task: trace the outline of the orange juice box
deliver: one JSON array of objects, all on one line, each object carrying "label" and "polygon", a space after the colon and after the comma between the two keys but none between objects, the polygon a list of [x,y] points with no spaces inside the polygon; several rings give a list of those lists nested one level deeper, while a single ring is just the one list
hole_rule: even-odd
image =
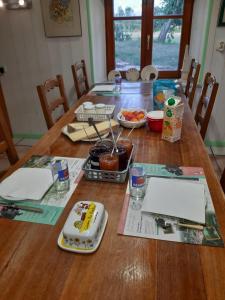
[{"label": "orange juice box", "polygon": [[181,135],[182,121],[184,109],[184,105],[180,97],[172,96],[165,101],[164,110],[163,128],[162,133],[162,139],[172,142],[174,142],[180,139]]}]

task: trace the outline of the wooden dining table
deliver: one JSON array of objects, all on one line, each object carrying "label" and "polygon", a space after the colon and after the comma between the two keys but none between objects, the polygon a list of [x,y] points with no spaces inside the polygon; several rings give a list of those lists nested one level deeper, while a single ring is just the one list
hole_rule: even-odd
[{"label": "wooden dining table", "polygon": [[[93,299],[97,300],[114,299],[159,299],[164,300],[173,299],[188,299],[192,300],[211,299],[225,299],[225,250],[221,247],[212,247],[172,242],[119,235],[117,229],[122,208],[127,184],[127,180],[123,183],[116,183],[89,181],[83,177],[72,196],[55,226],[18,221],[0,218],[0,299],[55,299]],[[162,139],[159,133],[149,131],[147,127],[135,129],[132,133],[132,140],[136,148],[136,161],[145,163],[203,167],[214,205],[222,237],[225,239],[225,198],[211,163],[204,144],[195,124],[192,113],[185,101],[185,107],[181,139],[173,144]],[[47,155],[84,158],[88,155],[91,144],[87,142],[73,142],[61,132],[62,127],[74,121],[74,110],[85,101],[91,101],[97,103],[115,104],[115,118],[121,107],[141,107],[149,111],[153,108],[152,89],[152,83],[139,83],[139,92],[97,96],[91,93],[82,97],[70,109],[27,153],[16,165],[10,168],[8,175],[21,166],[33,155]],[[80,254],[64,251],[57,246],[57,240],[70,211],[75,203],[80,200],[93,200],[103,203],[108,213],[108,221],[102,241],[97,251],[91,254]],[[127,134],[130,129],[124,129],[123,134]],[[134,90],[138,90],[138,84]]]}]

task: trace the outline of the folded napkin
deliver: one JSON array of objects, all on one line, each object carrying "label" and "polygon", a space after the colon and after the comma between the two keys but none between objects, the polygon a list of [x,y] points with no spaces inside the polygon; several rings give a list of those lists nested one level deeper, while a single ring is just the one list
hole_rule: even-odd
[{"label": "folded napkin", "polygon": [[97,85],[90,91],[93,92],[113,92],[115,88],[115,86],[113,85]]},{"label": "folded napkin", "polygon": [[53,183],[53,178],[51,169],[39,168],[20,168],[13,173],[2,182],[0,184],[0,196],[7,199],[16,201],[29,199],[34,200],[41,200],[44,195]]}]

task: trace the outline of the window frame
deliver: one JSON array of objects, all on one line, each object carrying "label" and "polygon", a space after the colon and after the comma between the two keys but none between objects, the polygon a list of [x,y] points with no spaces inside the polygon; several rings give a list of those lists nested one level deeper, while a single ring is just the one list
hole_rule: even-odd
[{"label": "window frame", "polygon": [[[106,65],[107,73],[111,70],[115,69],[115,52],[114,29],[114,20],[141,20],[141,46],[140,69],[141,69],[145,66],[151,64],[152,59],[153,29],[153,23],[155,19],[175,19],[177,18],[182,19],[182,27],[180,45],[178,62],[178,66],[177,70],[171,70],[159,71],[159,78],[179,78],[181,75],[181,71],[182,65],[185,49],[185,45],[190,43],[191,28],[194,0],[184,0],[183,15],[154,15],[154,0],[142,0],[142,16],[136,16],[114,17],[113,0],[105,0],[105,17],[106,39]],[[150,39],[149,50],[147,50],[147,36],[150,35]],[[125,77],[125,71],[121,71],[122,76]]]}]

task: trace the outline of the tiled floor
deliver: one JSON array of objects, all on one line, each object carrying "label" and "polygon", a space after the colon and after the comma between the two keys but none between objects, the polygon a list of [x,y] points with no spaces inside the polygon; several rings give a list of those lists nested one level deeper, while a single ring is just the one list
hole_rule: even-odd
[{"label": "tiled floor", "polygon": [[225,167],[225,156],[219,155],[214,155],[212,150],[210,155],[209,153],[209,156],[213,165],[216,175],[217,173],[218,178],[220,178]]},{"label": "tiled floor", "polygon": [[[21,157],[37,142],[37,140],[27,139],[14,139],[14,143],[16,147],[17,152],[20,158]],[[209,149],[209,155],[215,171],[218,177],[219,179],[225,167],[225,156],[215,156],[213,153],[212,149]],[[7,169],[8,166],[9,168],[9,163],[7,158],[6,155],[2,155],[1,153],[0,158],[0,171],[3,170]]]},{"label": "tiled floor", "polygon": [[[19,158],[21,158],[37,141],[38,140],[25,139],[13,139]],[[10,165],[7,158],[6,154],[0,154],[0,171],[5,170],[10,166]]]}]

